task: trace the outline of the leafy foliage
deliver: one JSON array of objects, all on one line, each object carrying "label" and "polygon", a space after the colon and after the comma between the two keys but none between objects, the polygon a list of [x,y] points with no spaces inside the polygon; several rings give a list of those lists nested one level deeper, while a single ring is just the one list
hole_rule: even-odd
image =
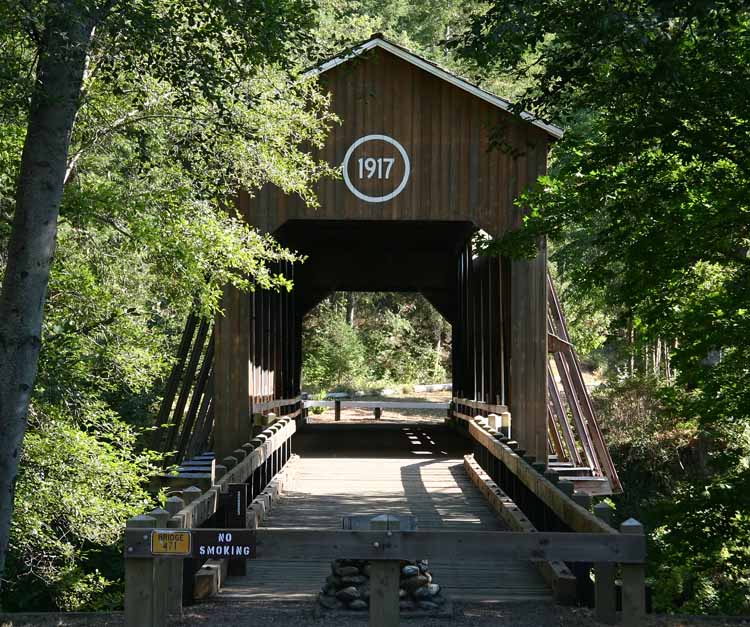
[{"label": "leafy foliage", "polygon": [[450,337],[450,327],[421,295],[366,293],[347,293],[329,297],[306,317],[303,332],[304,353],[303,372],[303,385],[326,389],[337,387],[352,389],[363,389],[394,384],[443,382],[449,370],[449,347],[446,340]]},{"label": "leafy foliage", "polygon": [[269,181],[315,205],[310,183],[330,170],[312,159],[305,147],[320,144],[333,117],[326,110],[328,99],[312,84],[299,80],[299,50],[309,39],[313,13],[306,0],[275,0],[271,2],[158,2],[19,2],[0,5],[0,268],[5,268],[21,157],[37,60],[41,54],[56,54],[50,43],[82,19],[96,22],[74,129],[60,215],[56,258],[52,267],[42,335],[42,348],[17,488],[8,567],[2,588],[2,606],[11,609],[90,609],[118,607],[121,589],[119,534],[126,518],[149,504],[143,486],[151,470],[151,454],[143,447],[143,426],[151,424],[186,311],[197,305],[205,316],[218,312],[222,287],[228,283],[244,289],[289,287],[287,281],[271,272],[269,262],[297,257],[249,228],[235,213],[231,197],[242,186],[251,192]]},{"label": "leafy foliage", "polygon": [[32,418],[32,428],[25,439],[24,458],[17,485],[16,508],[11,539],[11,558],[2,597],[4,609],[15,610],[28,608],[73,610],[118,608],[122,598],[122,562],[118,548],[124,520],[143,511],[152,500],[143,487],[143,478],[152,466],[149,453],[136,453],[136,432],[101,402],[86,402],[75,417],[52,405],[36,404]]},{"label": "leafy foliage", "polygon": [[[628,452],[622,460],[635,492],[642,489],[642,513],[648,522],[656,552],[657,602],[660,608],[692,612],[748,612],[747,575],[750,570],[748,543],[747,471],[750,398],[748,291],[750,283],[750,200],[748,186],[750,131],[749,102],[750,12],[742,2],[592,2],[522,0],[497,3],[476,20],[463,42],[463,51],[482,73],[511,72],[530,83],[517,106],[566,125],[566,135],[555,148],[551,173],[521,199],[531,210],[522,230],[506,238],[497,249],[516,255],[528,254],[539,234],[552,235],[556,243],[554,259],[573,299],[595,299],[611,321],[606,344],[615,382],[608,397],[628,401],[623,385],[639,384],[646,372],[656,373],[655,391],[630,404],[632,411],[646,398],[660,399],[645,410],[638,427],[627,421]],[[677,450],[683,463],[657,468],[665,453]],[[646,485],[636,479],[651,473],[665,480]],[[609,415],[615,422],[629,413],[617,410]]]}]

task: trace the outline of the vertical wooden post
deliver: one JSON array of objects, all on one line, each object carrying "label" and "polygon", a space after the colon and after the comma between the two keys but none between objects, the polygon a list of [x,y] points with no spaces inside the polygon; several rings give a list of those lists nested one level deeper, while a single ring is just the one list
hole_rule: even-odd
[{"label": "vertical wooden post", "polygon": [[[247,483],[233,483],[228,486],[230,501],[227,511],[226,528],[232,529],[247,527],[248,489]],[[247,561],[243,558],[229,559],[228,566],[228,575],[237,576],[242,576],[246,575]]]},{"label": "vertical wooden post", "polygon": [[[129,558],[125,557],[125,586],[124,605],[125,627],[139,627],[155,625],[153,597],[154,569],[154,560],[147,558]],[[141,515],[130,518],[126,523],[126,528],[144,528],[144,535],[148,535],[157,523],[155,518],[145,515]]]},{"label": "vertical wooden post", "polygon": [[513,429],[514,437],[526,451],[538,460],[546,463],[548,458],[547,414],[547,323],[546,242],[539,242],[539,253],[533,261],[512,260],[510,318],[511,331],[510,362],[510,396],[509,403],[514,421]]},{"label": "vertical wooden post", "polygon": [[591,508],[592,498],[589,494],[579,491],[575,491],[572,498],[576,503],[585,509],[590,510]]},{"label": "vertical wooden post", "polygon": [[[179,559],[172,559],[167,562],[169,567],[168,572],[167,610],[168,614],[179,614],[182,610],[182,582],[183,560]],[[166,500],[166,509],[171,516],[167,524],[167,528],[179,528],[184,526],[184,521],[182,516],[176,516],[180,510],[184,508],[185,504],[184,499],[173,495]]]},{"label": "vertical wooden post", "polygon": [[375,407],[374,410],[374,417],[376,420],[380,420],[382,415],[382,409],[379,407]]},{"label": "vertical wooden post", "polygon": [[370,567],[370,587],[369,627],[396,627],[399,623],[399,593],[400,561],[392,560],[372,560]]},{"label": "vertical wooden post", "polygon": [[[169,590],[170,576],[171,571],[170,566],[171,559],[154,558],[153,577],[154,577],[153,586],[154,619],[156,625],[166,625],[168,618],[168,614],[167,610]],[[153,517],[156,522],[155,527],[159,529],[166,529],[171,516],[167,510],[160,508],[155,508],[149,512],[149,516]]]},{"label": "vertical wooden post", "polygon": [[[628,627],[636,627],[642,625],[645,615],[645,564],[621,564],[622,576],[622,624]],[[620,525],[620,533],[644,535],[643,525],[631,517]]]},{"label": "vertical wooden post", "polygon": [[[194,603],[193,595],[194,575],[200,567],[200,562],[193,558],[189,557],[182,560],[182,600],[183,606]],[[201,496],[202,492],[200,488],[196,486],[190,486],[182,491],[182,497],[186,506],[189,505]],[[183,525],[188,528],[193,526],[192,514],[186,513],[185,519]]]},{"label": "vertical wooden post", "polygon": [[248,295],[231,286],[227,286],[224,290],[222,301],[223,314],[216,315],[214,330],[214,431],[214,449],[217,459],[221,459],[232,452],[237,446],[247,441],[250,433],[250,327],[250,300]]},{"label": "vertical wooden post", "polygon": [[[506,411],[501,413],[501,426],[500,431],[505,437],[512,438],[511,429],[511,413]],[[546,460],[544,463],[546,464]]]},{"label": "vertical wooden post", "polygon": [[335,416],[335,421],[340,421],[341,417],[341,401],[337,399],[334,400]]},{"label": "vertical wooden post", "polygon": [[[594,564],[595,582],[595,615],[598,622],[611,625],[616,623],[616,600],[615,577],[615,564],[610,562],[598,562]],[[607,524],[611,524],[612,510],[606,503],[599,503],[594,508],[595,515]]]}]

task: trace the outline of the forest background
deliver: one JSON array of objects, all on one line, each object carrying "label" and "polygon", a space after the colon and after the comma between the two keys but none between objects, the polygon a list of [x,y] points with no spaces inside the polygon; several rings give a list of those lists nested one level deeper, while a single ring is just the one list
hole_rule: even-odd
[{"label": "forest background", "polygon": [[[650,575],[657,610],[695,613],[750,614],[750,350],[749,163],[750,13],[743,2],[583,2],[579,0],[486,2],[378,0],[258,3],[277,12],[254,22],[255,64],[238,91],[210,83],[212,77],[162,65],[175,54],[154,23],[167,17],[217,74],[233,70],[200,46],[227,24],[187,19],[193,3],[131,3],[96,34],[74,129],[44,319],[42,348],[17,485],[9,554],[0,594],[3,610],[87,610],[116,608],[121,604],[122,582],[119,536],[125,519],[149,505],[144,483],[158,457],[145,446],[187,312],[196,306],[206,316],[215,312],[222,283],[229,281],[243,287],[289,287],[268,272],[266,262],[294,256],[242,226],[222,208],[223,193],[239,184],[254,189],[268,180],[310,199],[310,183],[328,172],[292,146],[320,141],[330,123],[325,95],[295,78],[308,65],[378,32],[567,128],[565,138],[553,149],[550,175],[523,199],[533,210],[522,232],[489,250],[522,256],[537,233],[551,235],[552,265],[579,353],[598,381],[595,401],[626,492],[613,500],[619,515],[643,519],[649,534]],[[419,294],[337,294],[324,301],[305,321],[304,385],[312,391],[369,388],[450,380],[450,328]],[[0,266],[5,268],[35,65],[43,48],[50,9],[66,2],[10,2],[0,12]],[[148,40],[148,55],[133,54]],[[226,53],[237,43],[225,38]]]}]

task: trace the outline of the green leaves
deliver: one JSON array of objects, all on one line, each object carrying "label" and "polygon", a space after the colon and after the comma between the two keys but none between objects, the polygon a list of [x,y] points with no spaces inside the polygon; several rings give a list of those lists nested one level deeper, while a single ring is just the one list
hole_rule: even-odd
[{"label": "green leaves", "polygon": [[118,607],[122,560],[117,544],[126,517],[144,510],[147,498],[142,488],[152,469],[132,426],[150,425],[187,310],[197,306],[204,317],[219,314],[222,287],[228,283],[244,289],[290,289],[289,281],[271,271],[271,262],[299,258],[249,227],[233,204],[241,188],[251,194],[270,183],[315,205],[311,183],[331,170],[311,158],[306,147],[320,145],[333,118],[326,110],[328,100],[313,83],[299,80],[315,11],[306,0],[67,2],[12,2],[0,5],[0,244],[6,244],[15,207],[16,185],[37,59],[65,63],[71,36],[82,20],[97,27],[90,50],[74,50],[87,56],[83,88],[78,101],[61,209],[56,257],[52,268],[42,334],[43,343],[29,429],[21,465],[8,587],[3,586],[3,607],[18,609],[90,609]]},{"label": "green leaves", "polygon": [[[566,285],[567,303],[595,302],[611,321],[604,351],[616,386],[625,375],[658,371],[658,361],[670,360],[656,386],[661,402],[640,419],[663,439],[662,428],[696,438],[679,444],[679,454],[697,465],[664,470],[665,484],[641,481],[660,472],[650,464],[662,460],[660,446],[643,439],[633,427],[620,453],[631,506],[640,497],[657,545],[658,581],[670,582],[656,592],[659,607],[686,611],[745,612],[750,605],[746,592],[750,560],[747,550],[749,508],[742,495],[747,493],[750,478],[742,468],[750,453],[746,432],[750,423],[750,383],[747,305],[750,295],[750,268],[747,255],[750,230],[750,115],[750,11],[745,3],[729,0],[714,2],[598,2],[521,0],[495,3],[464,38],[463,54],[484,74],[510,71],[529,84],[517,106],[567,126],[565,137],[554,146],[549,174],[518,201],[532,210],[521,229],[493,247],[501,252],[522,257],[541,234],[554,239],[553,259]],[[630,397],[627,389],[615,388],[634,414],[649,395]],[[620,422],[610,425],[613,438],[628,412],[613,411]],[[681,418],[675,423],[666,419],[673,413]]]},{"label": "green leaves", "polygon": [[143,475],[153,468],[148,454],[135,452],[135,432],[102,404],[91,403],[84,408],[85,424],[72,425],[71,417],[53,406],[37,403],[33,409],[32,426],[24,445],[24,458],[16,489],[16,508],[11,537],[11,556],[3,588],[3,608],[10,610],[26,608],[74,610],[89,609],[115,609],[121,602],[122,560],[117,550],[124,520],[148,507],[151,499],[142,486]]},{"label": "green leaves", "polygon": [[359,389],[373,388],[396,384],[444,382],[449,368],[449,351],[444,350],[444,337],[450,337],[450,326],[422,295],[379,293],[341,293],[327,298],[306,317],[303,332],[304,344],[303,387],[311,386],[327,389],[336,386]]}]

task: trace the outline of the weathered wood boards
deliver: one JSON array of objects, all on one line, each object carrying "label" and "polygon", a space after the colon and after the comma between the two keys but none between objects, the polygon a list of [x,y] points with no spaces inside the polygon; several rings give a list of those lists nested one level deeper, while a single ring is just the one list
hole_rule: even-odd
[{"label": "weathered wood boards", "polygon": [[[189,502],[178,514],[184,517],[186,526],[198,527],[217,511],[219,502],[219,494],[232,483],[242,483],[281,447],[285,444],[296,431],[296,421],[289,419],[283,419],[273,431],[270,436],[253,448],[245,458],[230,469],[211,487],[202,494],[200,489],[196,489],[198,497]],[[186,489],[183,493],[183,498],[185,498]]]},{"label": "weathered wood boards", "polygon": [[[491,506],[511,529],[516,532],[537,533],[536,528],[517,506],[482,469],[475,461],[473,455],[467,455],[464,459],[464,466],[467,474],[484,495]],[[556,601],[561,604],[573,604],[576,600],[576,578],[562,561],[553,562],[536,562],[537,568],[554,593]]]},{"label": "weathered wood boards", "polygon": [[[236,202],[239,213],[252,225],[310,256],[300,268],[291,302],[294,325],[289,324],[289,302],[258,292],[251,300],[227,294],[225,322],[217,325],[216,359],[227,362],[216,369],[216,439],[219,455],[226,453],[224,442],[236,441],[247,422],[246,398],[260,404],[281,396],[277,379],[294,372],[287,397],[299,393],[299,372],[301,316],[333,290],[421,291],[454,327],[454,378],[461,395],[491,403],[507,403],[515,414],[523,446],[542,461],[547,454],[545,247],[541,241],[538,258],[530,263],[480,257],[468,242],[478,228],[495,238],[518,226],[526,210],[514,201],[545,170],[548,145],[560,129],[509,114],[507,102],[491,96],[402,49],[374,37],[370,51],[354,60],[325,66],[319,72],[321,81],[331,94],[331,107],[343,123],[332,128],[323,148],[313,150],[313,156],[342,169],[343,178],[323,178],[316,187],[320,207],[308,206],[299,196],[287,196],[269,184],[252,198],[243,191]],[[393,227],[386,237],[376,235]]]},{"label": "weathered wood boards", "polygon": [[336,556],[346,556],[351,559],[384,560],[402,559],[413,560],[421,559],[472,560],[488,559],[501,561],[506,559],[541,561],[557,560],[575,562],[583,559],[631,564],[643,564],[646,554],[644,536],[621,534],[540,532],[533,534],[521,532],[467,531],[450,531],[428,530],[412,532],[388,531],[357,531],[304,528],[290,529],[262,528],[257,531],[257,556],[265,559],[300,560],[329,559]]},{"label": "weathered wood boards", "polygon": [[607,524],[576,503],[551,482],[515,453],[511,448],[500,442],[475,422],[470,422],[469,427],[469,434],[496,457],[559,517],[568,527],[578,532],[616,534],[615,530]]},{"label": "weathered wood boards", "polygon": [[[295,313],[295,298],[286,290],[274,291],[260,290],[247,295],[230,286],[225,288],[222,303],[223,314],[217,316],[214,328],[214,374],[213,379],[214,413],[214,450],[219,458],[231,453],[237,443],[248,441],[251,434],[253,415],[298,403],[299,379],[298,345],[301,340]],[[293,279],[295,269],[290,262],[273,264],[272,272]]]},{"label": "weathered wood boards", "polygon": [[[389,137],[359,144],[350,155],[347,171],[351,185],[344,179],[324,179],[316,188],[321,207],[308,207],[300,197],[286,197],[270,185],[248,203],[250,222],[267,232],[273,232],[286,221],[295,219],[414,220],[468,220],[494,236],[504,233],[512,224],[518,211],[512,202],[545,164],[549,134],[398,56],[384,48],[378,47],[354,61],[332,68],[319,77],[332,96],[332,108],[343,122],[332,129],[323,148],[313,151],[313,155],[335,165],[342,164],[351,148],[358,140],[375,135]],[[398,147],[396,142],[408,157],[410,168],[406,184],[400,192],[387,200],[372,202],[353,193],[352,188],[371,198],[381,198],[397,190],[405,175],[405,162]],[[394,159],[391,170],[379,169],[372,174],[359,168],[371,157],[375,159]],[[488,150],[492,141],[503,143],[503,149]]]},{"label": "weathered wood boards", "polygon": [[162,558],[183,559],[187,557],[203,558],[207,557],[226,558],[234,557],[253,558],[256,544],[255,531],[248,529],[187,529],[171,528],[169,529],[152,529],[148,534],[139,529],[126,529],[125,538],[125,556],[130,559],[158,557]]}]

